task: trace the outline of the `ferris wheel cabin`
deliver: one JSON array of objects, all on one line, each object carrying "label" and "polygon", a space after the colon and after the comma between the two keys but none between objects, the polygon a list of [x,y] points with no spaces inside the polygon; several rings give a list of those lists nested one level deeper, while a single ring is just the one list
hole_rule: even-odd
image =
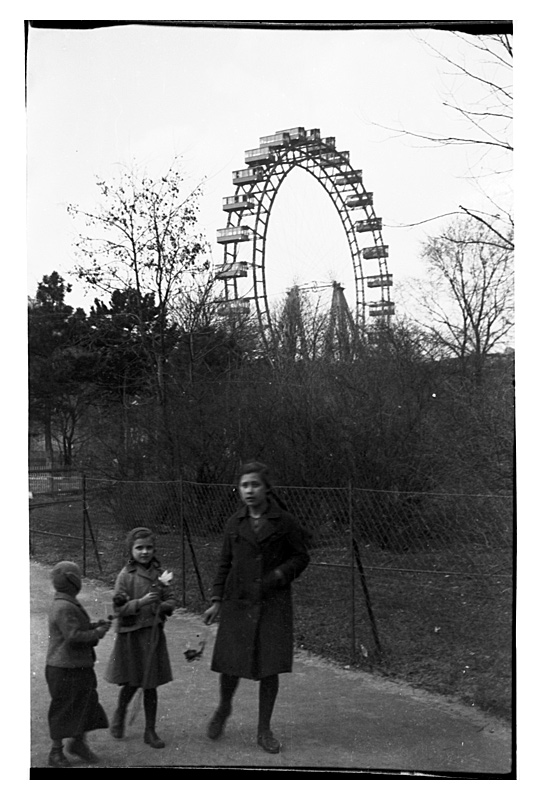
[{"label": "ferris wheel cabin", "polygon": [[271,135],[260,137],[259,141],[261,147],[267,147],[272,149],[276,149],[285,146],[289,144],[290,140],[289,133],[284,132]]},{"label": "ferris wheel cabin", "polygon": [[380,316],[386,316],[395,314],[395,304],[391,301],[381,301],[369,303],[369,315],[373,317]]},{"label": "ferris wheel cabin", "polygon": [[369,217],[368,219],[362,220],[357,221],[354,225],[355,230],[358,232],[367,232],[381,230],[382,228],[382,218],[378,217]]},{"label": "ferris wheel cabin", "polygon": [[255,200],[250,194],[239,194],[237,195],[223,198],[223,210],[227,211],[248,210],[255,208]]},{"label": "ferris wheel cabin", "polygon": [[338,163],[344,161],[348,161],[350,155],[349,151],[343,151],[339,152],[337,151],[325,153],[321,157],[327,162],[333,163]]},{"label": "ferris wheel cabin", "polygon": [[381,245],[378,246],[363,248],[361,252],[364,259],[388,258],[388,245]]},{"label": "ferris wheel cabin", "polygon": [[244,260],[239,262],[234,262],[215,265],[215,275],[216,279],[241,278],[247,277],[248,271],[248,263]]},{"label": "ferris wheel cabin", "polygon": [[219,303],[217,311],[220,316],[247,316],[250,312],[250,304],[249,300],[241,299],[234,300],[224,301]]},{"label": "ferris wheel cabin", "polygon": [[259,148],[252,149],[245,151],[245,160],[246,164],[266,164],[271,163],[275,160],[275,156],[271,151],[269,147],[261,147]]},{"label": "ferris wheel cabin", "polygon": [[346,205],[351,208],[360,207],[365,207],[373,204],[373,192],[363,192],[359,193],[350,195],[346,199]]},{"label": "ferris wheel cabin", "polygon": [[233,177],[232,181],[234,185],[253,184],[263,179],[265,173],[260,169],[243,169],[241,170],[233,171]]},{"label": "ferris wheel cabin", "polygon": [[288,136],[289,141],[295,141],[306,138],[306,133],[305,128],[301,127],[296,127],[288,129],[281,130],[276,132],[276,135],[284,135]]},{"label": "ferris wheel cabin", "polygon": [[362,182],[362,169],[357,171],[348,172],[338,177],[337,177],[335,181],[336,185],[342,186],[353,185]]},{"label": "ferris wheel cabin", "polygon": [[217,230],[217,242],[223,244],[248,241],[250,239],[251,229],[247,226],[231,226]]},{"label": "ferris wheel cabin", "polygon": [[390,287],[393,286],[393,277],[390,273],[385,275],[381,275],[367,276],[366,280],[368,288]]}]

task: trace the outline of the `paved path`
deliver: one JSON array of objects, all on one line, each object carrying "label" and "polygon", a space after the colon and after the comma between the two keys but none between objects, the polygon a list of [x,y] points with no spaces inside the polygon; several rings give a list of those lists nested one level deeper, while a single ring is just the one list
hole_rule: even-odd
[{"label": "paved path", "polygon": [[[101,759],[102,768],[163,767],[235,767],[307,769],[390,770],[425,773],[505,775],[511,770],[512,750],[510,729],[474,710],[398,683],[335,667],[322,659],[301,653],[296,656],[293,674],[283,676],[272,725],[284,748],[279,755],[269,755],[255,745],[258,683],[243,680],[238,690],[233,714],[221,739],[213,742],[205,736],[206,725],[216,703],[218,676],[209,670],[211,639],[201,661],[189,664],[182,655],[185,648],[196,641],[197,635],[208,631],[197,616],[178,610],[167,623],[167,637],[175,681],[159,689],[158,732],[168,747],[155,751],[142,743],[144,716],[142,709],[122,741],[114,740],[106,730],[89,733],[89,743]],[[31,563],[31,699],[32,707],[31,768],[45,767],[50,746],[47,723],[48,696],[44,673],[47,638],[47,610],[52,594],[48,567]],[[101,701],[110,718],[115,707],[118,689],[104,681],[103,674],[115,635],[111,632],[98,644],[96,668]],[[97,581],[85,581],[80,598],[94,620],[110,612],[111,590]],[[73,759],[76,767],[87,766]]]}]

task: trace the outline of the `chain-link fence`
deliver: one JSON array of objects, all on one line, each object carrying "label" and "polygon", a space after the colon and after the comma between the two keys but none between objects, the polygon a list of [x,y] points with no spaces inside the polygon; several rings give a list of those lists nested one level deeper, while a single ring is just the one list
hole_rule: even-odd
[{"label": "chain-link fence", "polygon": [[[341,488],[277,487],[276,491],[287,507],[312,534],[310,566],[294,584],[296,645],[346,664],[398,676],[425,687],[456,694],[488,710],[508,716],[512,705],[511,688],[513,609],[513,508],[511,496],[420,494]],[[224,522],[239,506],[235,486],[183,482],[135,482],[107,481],[81,477],[79,493],[42,497],[33,495],[30,519],[32,551],[36,558],[49,562],[63,558],[81,559],[86,573],[112,582],[126,559],[124,535],[132,526],[150,526],[158,536],[159,557],[164,567],[174,570],[178,596],[182,605],[198,613],[207,606],[221,545]]]}]

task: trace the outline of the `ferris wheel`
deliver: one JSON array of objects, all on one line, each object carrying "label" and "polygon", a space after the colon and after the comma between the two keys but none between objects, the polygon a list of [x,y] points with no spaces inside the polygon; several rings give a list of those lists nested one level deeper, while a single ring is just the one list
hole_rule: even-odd
[{"label": "ferris wheel", "polygon": [[[279,131],[260,138],[259,147],[245,151],[246,168],[233,172],[232,181],[236,194],[223,198],[223,210],[227,212],[227,226],[217,230],[217,243],[224,245],[224,259],[215,268],[215,277],[223,283],[223,293],[218,303],[218,311],[222,316],[248,317],[254,308],[266,345],[273,341],[275,335],[267,291],[266,252],[268,229],[273,204],[285,178],[296,166],[312,175],[328,194],[341,220],[350,255],[354,292],[351,315],[362,341],[376,338],[375,330],[388,323],[396,308],[389,295],[393,277],[388,270],[388,246],[384,244],[382,236],[382,219],[376,215],[373,203],[373,193],[365,189],[361,170],[356,170],[351,166],[348,151],[337,151],[334,137],[321,138],[320,130],[297,127]],[[364,261],[373,266],[368,275],[364,274]]]}]

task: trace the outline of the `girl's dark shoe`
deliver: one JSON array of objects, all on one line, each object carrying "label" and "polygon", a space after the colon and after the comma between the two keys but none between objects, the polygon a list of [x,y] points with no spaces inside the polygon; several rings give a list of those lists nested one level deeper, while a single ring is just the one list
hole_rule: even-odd
[{"label": "girl's dark shoe", "polygon": [[207,729],[207,735],[210,739],[214,740],[220,737],[223,731],[227,719],[230,713],[219,709],[213,714]]},{"label": "girl's dark shoe", "polygon": [[90,764],[95,764],[99,762],[98,756],[90,750],[85,741],[81,739],[73,739],[68,743],[66,748],[68,753],[75,755]]},{"label": "girl's dark shoe", "polygon": [[165,742],[158,737],[154,730],[150,729],[146,729],[144,735],[144,742],[153,748],[158,749],[165,747]]},{"label": "girl's dark shoe", "polygon": [[271,731],[265,731],[259,733],[257,737],[257,742],[260,747],[269,753],[276,754],[280,752],[281,748],[280,742],[276,739]]},{"label": "girl's dark shoe", "polygon": [[65,756],[62,750],[52,749],[49,754],[48,763],[50,767],[59,768],[67,768],[72,766]]}]

